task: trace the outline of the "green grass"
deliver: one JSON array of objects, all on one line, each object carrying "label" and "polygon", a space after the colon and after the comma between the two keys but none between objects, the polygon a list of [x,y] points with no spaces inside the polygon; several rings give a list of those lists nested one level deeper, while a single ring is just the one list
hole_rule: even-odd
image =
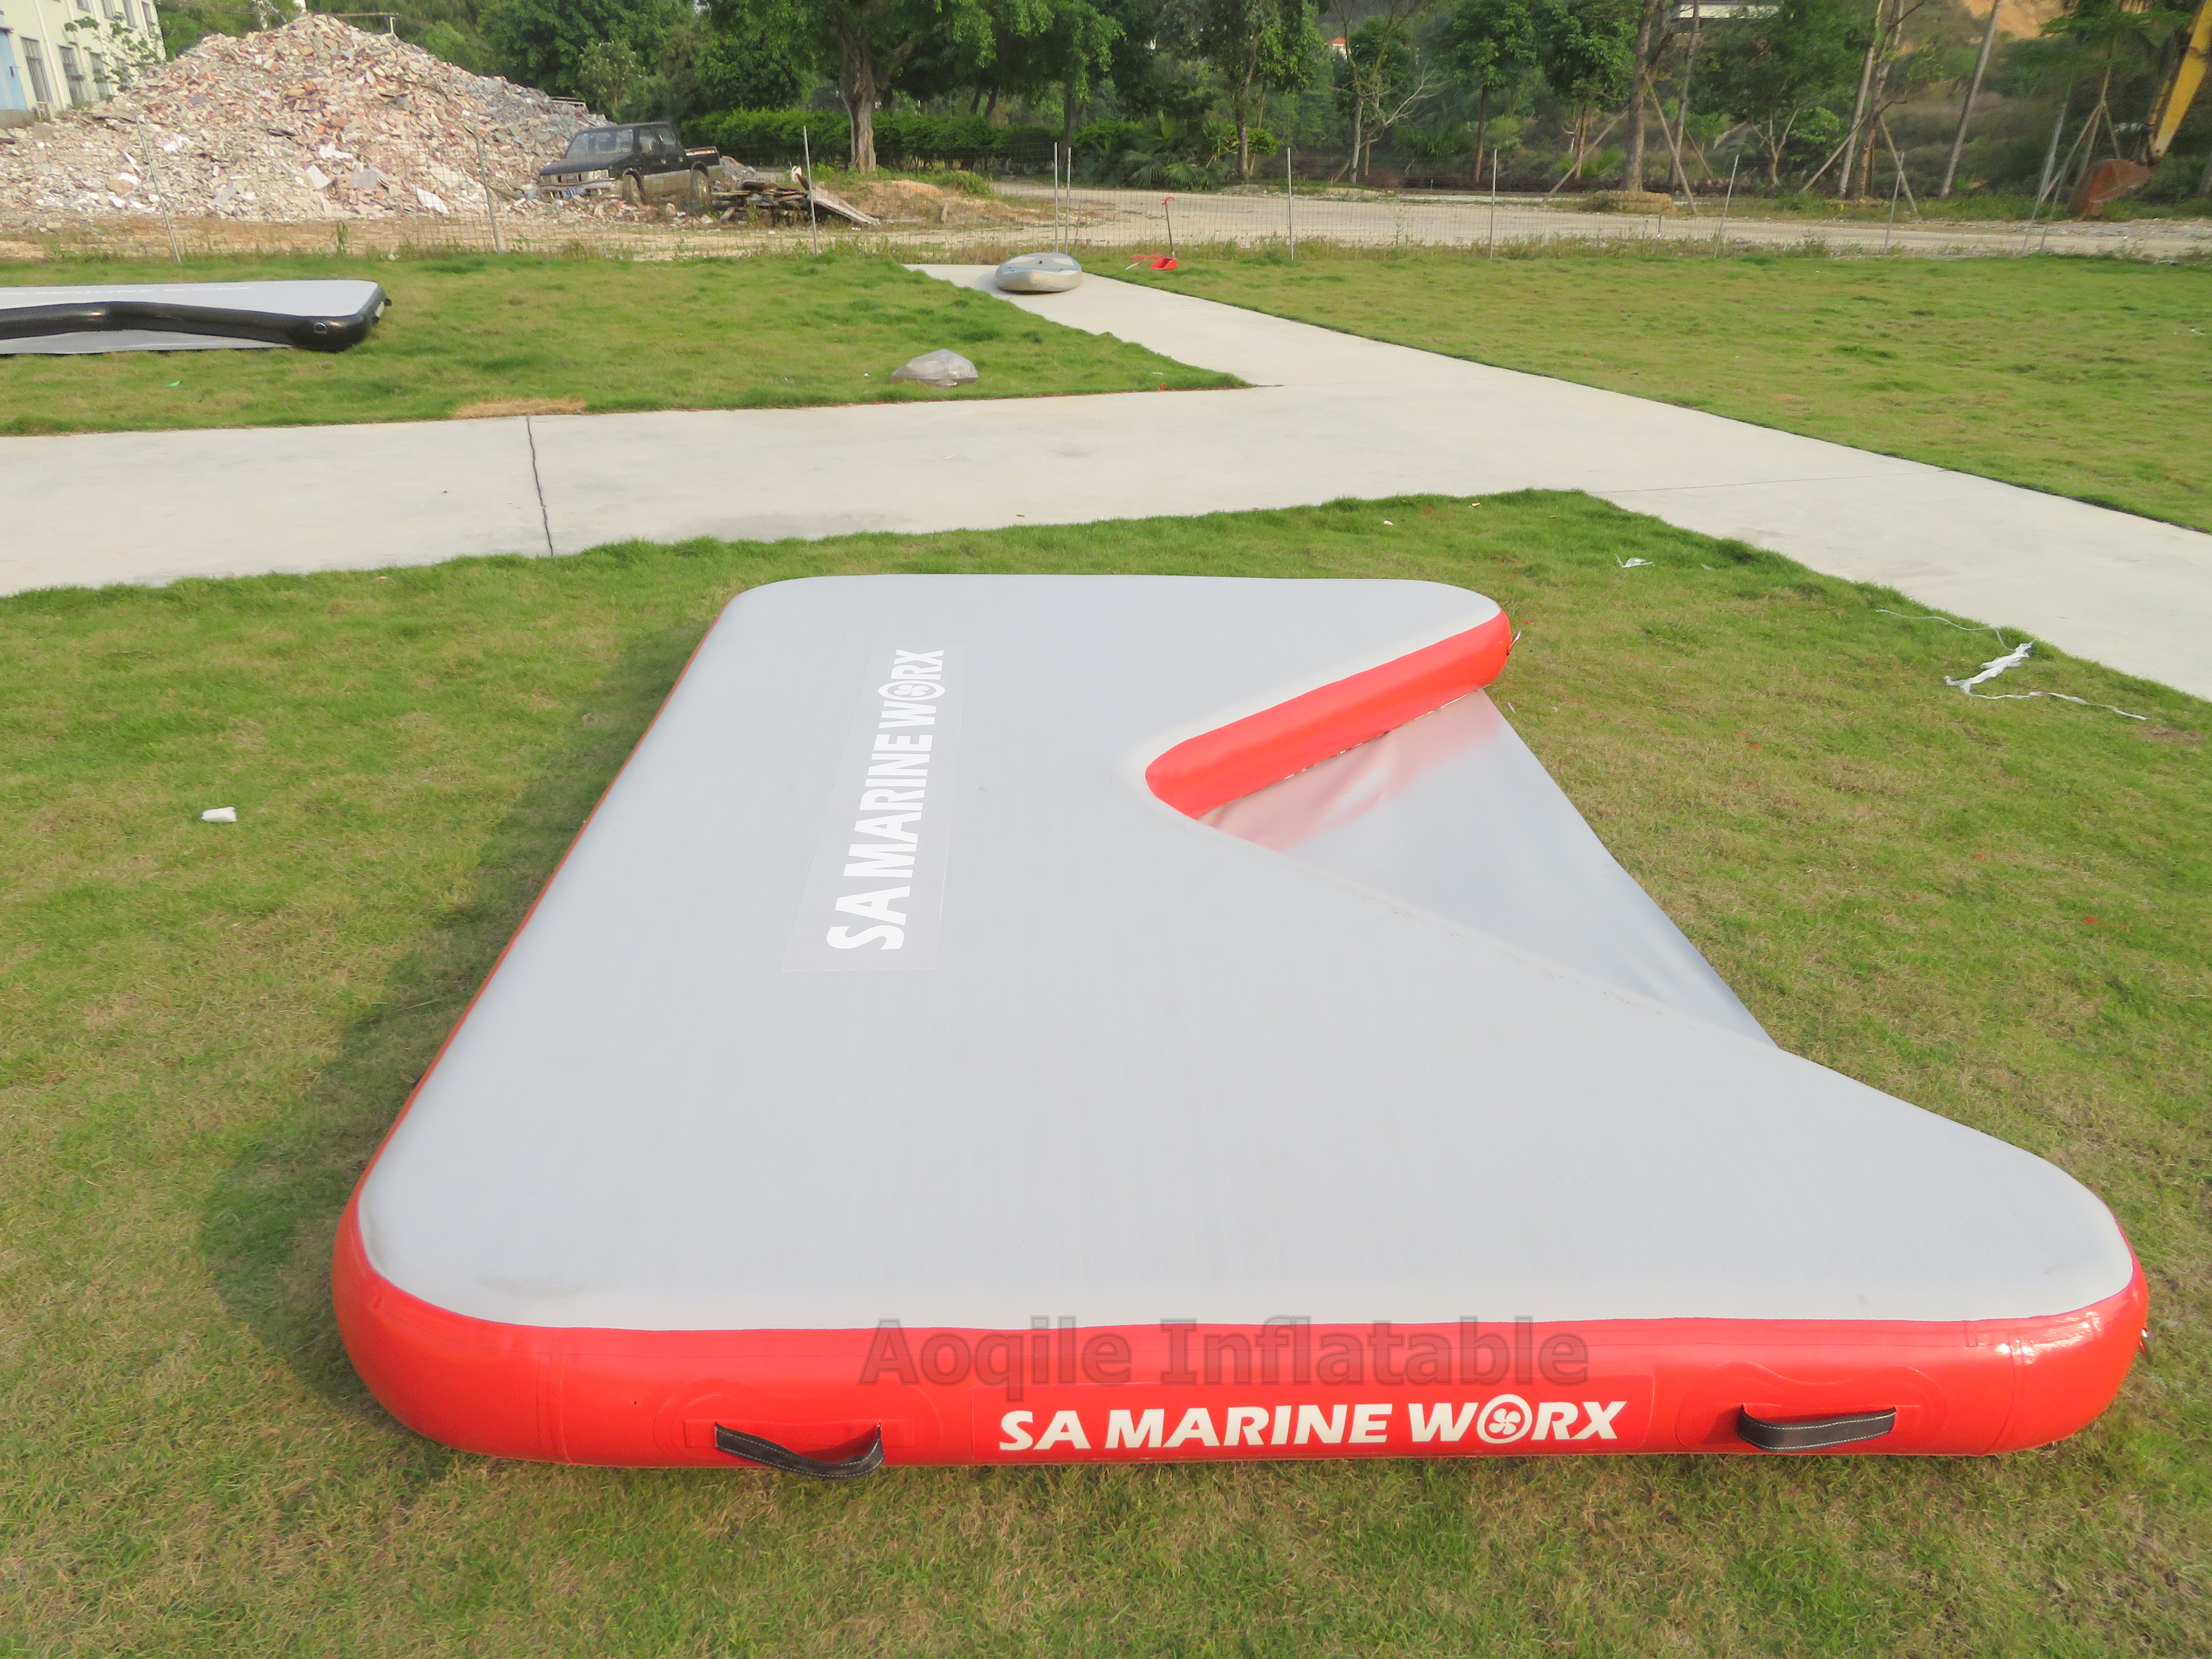
[{"label": "green grass", "polygon": [[2212,428],[2212,268],[2083,258],[1826,259],[1764,252],[1717,259],[1662,245],[1529,259],[1302,249],[1296,264],[1268,255],[1186,261],[1182,270],[1126,277],[1424,349],[1616,390],[2072,496],[2202,529],[2212,529],[2212,473],[2204,466],[2203,434]]},{"label": "green grass", "polygon": [[[571,558],[28,594],[0,602],[6,999],[0,1005],[0,1654],[33,1656],[700,1656],[824,1654],[2184,1655],[2209,1649],[2206,1152],[2207,706],[2049,653],[1999,683],[2115,702],[2148,722],[2052,701],[1972,702],[1941,683],[1996,652],[1991,638],[1880,614],[1922,608],[1572,495],[1535,493],[1060,528],[763,544],[619,545]],[[338,1208],[382,1131],[720,605],[744,586],[815,573],[1028,570],[1430,578],[1492,592],[1526,631],[1495,696],[1599,830],[1787,1047],[2056,1160],[2112,1202],[2148,1268],[2157,1347],[2106,1416],[2067,1444],[1990,1461],[1635,1459],[893,1472],[846,1487],[733,1473],[605,1471],[497,1462],[449,1452],[400,1430],[363,1395],[331,1329],[325,1261]]]},{"label": "green grass", "polygon": [[[839,256],[656,262],[472,255],[433,259],[283,258],[162,264],[84,262],[0,267],[0,284],[366,277],[383,283],[394,305],[362,344],[339,355],[289,350],[0,358],[0,434],[441,419],[473,403],[576,403],[586,412],[686,408],[747,408],[1231,386],[1234,377],[1182,366],[1137,346],[1036,321],[988,297],[908,271],[889,259]],[[917,354],[948,346],[971,358],[981,374],[976,386],[946,392],[890,382],[890,372]]]},{"label": "green grass", "polygon": [[[1899,228],[1961,222],[2014,222],[2024,224],[2033,219],[2059,223],[2092,222],[2072,214],[2064,198],[2039,201],[2032,191],[1988,191],[1959,195],[1947,200],[1923,197],[1916,204],[1899,197],[1895,218]],[[1740,189],[1734,199],[1734,211],[1743,217],[1807,217],[1823,220],[1886,221],[1891,216],[1890,198],[1880,188],[1872,195],[1850,201],[1816,192],[1789,191],[1763,198]],[[2212,201],[2201,197],[2185,200],[2148,202],[2136,196],[2107,204],[2101,216],[2106,221],[2197,219],[2212,216]],[[1701,210],[1711,212],[1719,204],[1701,204]]]}]

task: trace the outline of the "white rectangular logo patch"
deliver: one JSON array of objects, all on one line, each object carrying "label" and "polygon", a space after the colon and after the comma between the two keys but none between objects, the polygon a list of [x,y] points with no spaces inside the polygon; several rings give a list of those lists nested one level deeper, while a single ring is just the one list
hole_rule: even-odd
[{"label": "white rectangular logo patch", "polygon": [[881,646],[871,658],[861,700],[836,780],[785,963],[786,970],[926,969],[935,966],[960,720],[962,647],[911,644]]}]

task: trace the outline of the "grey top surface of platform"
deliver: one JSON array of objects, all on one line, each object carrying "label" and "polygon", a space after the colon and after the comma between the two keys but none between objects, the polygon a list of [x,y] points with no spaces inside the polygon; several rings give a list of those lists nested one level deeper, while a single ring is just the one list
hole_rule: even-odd
[{"label": "grey top surface of platform", "polygon": [[[1673,963],[1646,990],[1683,985],[1696,1012],[1606,981],[1653,960],[1649,916],[1580,852],[1566,861],[1603,893],[1522,894],[1490,933],[1454,913],[1483,898],[1418,850],[1401,895],[1371,848],[1352,875],[1182,817],[1149,793],[1144,768],[1173,744],[1480,624],[1496,607],[1467,591],[1425,583],[1103,577],[880,576],[783,582],[744,594],[726,611],[428,1079],[362,1188],[361,1220],[372,1263],[403,1289],[460,1314],[532,1325],[674,1329],[866,1327],[879,1319],[1006,1329],[1049,1312],[1097,1324],[1306,1316],[1320,1322],[1727,1317],[1948,1321],[2058,1314],[2119,1291],[2133,1268],[2119,1231],[2097,1199],[2050,1164],[1777,1049]],[[1449,854],[1449,828],[1431,816],[1478,776],[1556,825],[1559,793],[1496,728],[1488,767],[1402,793],[1396,839]],[[931,732],[919,818],[852,804],[879,744]],[[895,647],[947,665],[933,728],[882,728]],[[911,872],[839,882],[848,847],[913,834]],[[904,967],[874,942],[827,949],[828,925],[862,939],[900,916]],[[1575,967],[1529,949],[1548,908],[1576,918],[1556,939]],[[1639,948],[1606,939],[1607,902]]]},{"label": "grey top surface of platform", "polygon": [[163,351],[235,349],[289,349],[276,342],[141,330],[112,330],[22,337],[0,337],[0,355],[102,355],[126,351]]},{"label": "grey top surface of platform", "polygon": [[307,318],[350,315],[369,302],[380,284],[353,279],[315,279],[238,283],[120,283],[67,286],[0,287],[0,312],[59,304],[93,303],[125,300],[240,309]]},{"label": "grey top surface of platform", "polygon": [[1731,989],[1611,854],[1486,696],[1479,691],[1351,750],[1206,814],[1203,821],[1589,975],[1760,1041],[1770,1039]]}]

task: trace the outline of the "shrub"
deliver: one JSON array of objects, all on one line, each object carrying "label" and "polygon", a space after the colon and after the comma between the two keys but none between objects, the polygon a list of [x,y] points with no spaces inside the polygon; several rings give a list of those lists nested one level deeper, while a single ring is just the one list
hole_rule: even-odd
[{"label": "shrub", "polygon": [[[1047,165],[1057,133],[1045,126],[996,127],[980,116],[937,116],[904,112],[878,113],[873,125],[878,162],[888,167],[947,162]],[[838,167],[849,157],[849,127],[845,115],[833,111],[734,111],[696,118],[686,124],[686,139],[694,143],[713,143],[724,153],[755,166],[783,165],[801,159],[803,133],[818,164]]]}]

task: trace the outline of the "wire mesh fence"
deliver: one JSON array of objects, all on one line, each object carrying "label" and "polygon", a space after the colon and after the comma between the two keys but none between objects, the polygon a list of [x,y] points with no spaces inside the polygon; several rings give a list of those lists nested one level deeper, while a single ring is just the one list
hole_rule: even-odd
[{"label": "wire mesh fence", "polygon": [[[1346,169],[1328,158],[1278,152],[1267,160],[1275,176],[1225,185],[1207,173],[1186,189],[1128,181],[1144,161],[1051,149],[939,159],[867,177],[826,171],[820,181],[874,222],[854,225],[830,212],[754,211],[732,206],[702,214],[560,202],[478,202],[447,216],[281,223],[217,218],[64,216],[0,231],[0,253],[150,259],[313,253],[386,258],[493,252],[661,259],[840,250],[887,255],[915,262],[982,263],[1047,247],[1071,252],[1109,274],[1119,262],[1186,256],[1193,249],[1297,253],[1303,248],[1455,250],[1477,256],[1521,258],[1583,247],[1670,252],[1785,250],[1809,253],[2002,253],[2072,248],[2078,237],[2052,241],[2050,226],[1918,224],[1908,218],[1814,222],[1748,217],[1732,198],[1551,194],[1507,190],[1355,186],[1327,177]],[[2094,252],[2171,257],[2173,250],[2106,235]],[[778,155],[744,158],[763,171],[784,169]]]}]

